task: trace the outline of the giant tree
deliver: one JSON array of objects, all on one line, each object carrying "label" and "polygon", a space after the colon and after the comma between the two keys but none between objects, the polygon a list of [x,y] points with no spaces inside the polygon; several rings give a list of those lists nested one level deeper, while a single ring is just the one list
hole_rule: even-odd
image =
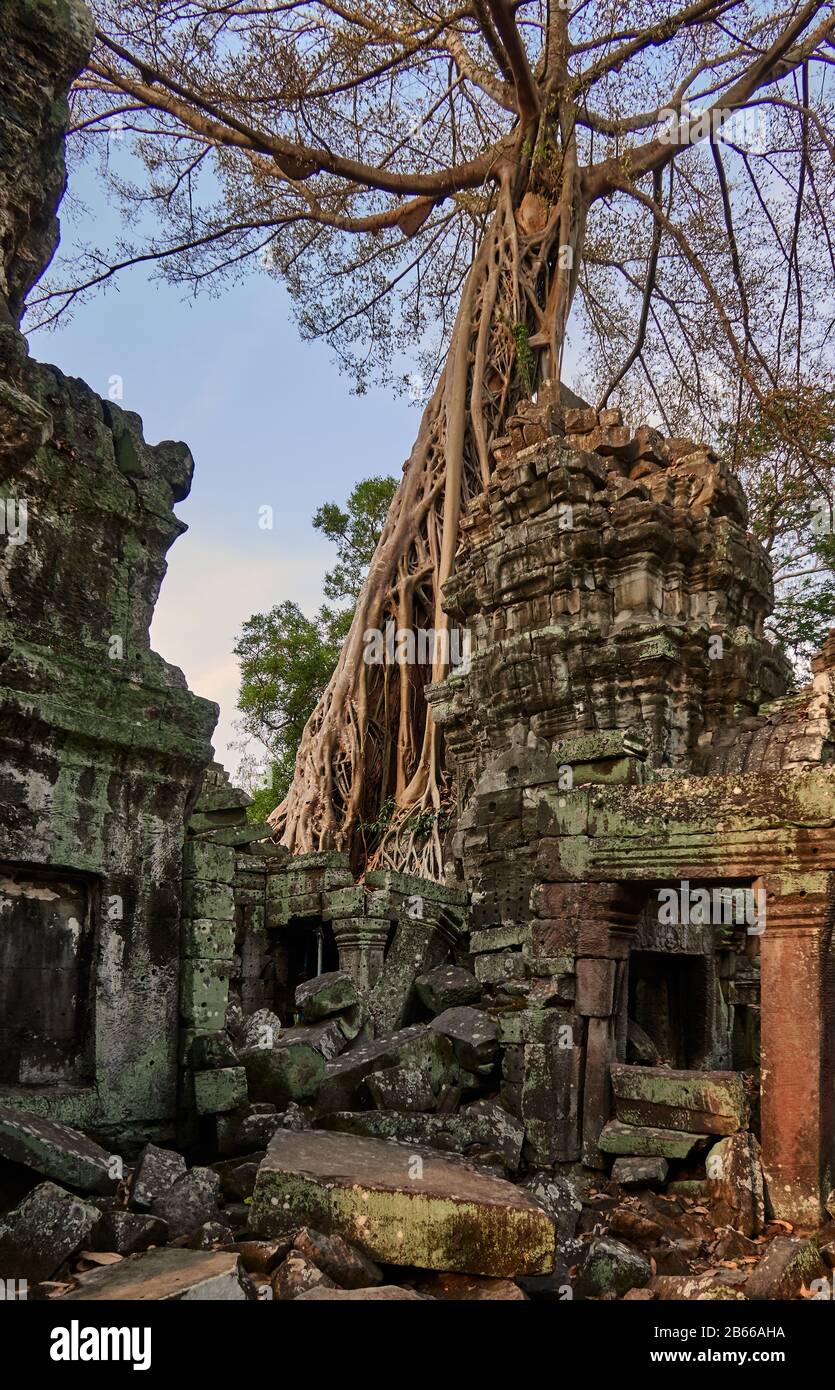
[{"label": "giant tree", "polygon": [[[454,568],[462,511],[491,478],[492,443],[521,399],[563,375],[569,324],[584,346],[585,382],[600,404],[618,400],[630,383],[670,433],[711,412],[716,391],[736,401],[736,417],[824,369],[831,325],[833,246],[827,216],[833,193],[830,69],[835,62],[835,20],[832,3],[726,0],[351,0],[95,0],[98,40],[73,108],[78,139],[93,145],[124,134],[147,169],[135,185],[117,160],[110,179],[138,219],[140,241],[109,257],[93,252],[86,272],[48,292],[39,308],[48,317],[138,259],[156,259],[169,277],[196,285],[241,272],[249,263],[285,278],[304,334],[324,336],[358,382],[411,375],[425,386],[426,407],[336,669],[302,737],[293,785],[277,819],[286,844],[297,850],[350,846],[360,823],[393,797],[397,810],[384,847],[389,862],[437,871],[439,842],[425,827],[442,802],[442,749],[422,695],[425,681],[445,675],[444,643],[427,666],[378,667],[364,662],[364,634],[387,623],[445,631],[441,589]],[[141,239],[154,208],[161,220]]]}]

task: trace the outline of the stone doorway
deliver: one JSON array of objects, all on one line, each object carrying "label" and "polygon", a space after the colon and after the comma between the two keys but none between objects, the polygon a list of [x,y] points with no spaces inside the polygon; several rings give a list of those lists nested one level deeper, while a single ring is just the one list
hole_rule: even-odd
[{"label": "stone doorway", "polygon": [[48,1086],[85,1083],[92,1077],[92,960],[93,956],[95,879],[6,864],[0,867],[0,1084],[15,1086]]},{"label": "stone doorway", "polygon": [[339,969],[339,956],[332,926],[318,918],[297,918],[273,933],[274,939],[271,953],[274,965],[274,981],[273,1008],[285,1026],[293,1023],[295,991],[298,985],[318,975]]}]

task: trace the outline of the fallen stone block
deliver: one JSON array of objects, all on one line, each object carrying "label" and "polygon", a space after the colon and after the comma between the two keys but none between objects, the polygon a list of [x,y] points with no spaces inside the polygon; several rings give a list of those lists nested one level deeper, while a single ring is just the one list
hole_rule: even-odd
[{"label": "fallen stone block", "polygon": [[282,1125],[284,1117],[277,1112],[274,1103],[253,1103],[237,1111],[218,1115],[216,1121],[218,1152],[224,1155],[245,1154],[264,1149],[277,1128]]},{"label": "fallen stone block", "polygon": [[415,1145],[424,1145],[444,1152],[464,1155],[474,1150],[497,1157],[508,1171],[515,1172],[519,1166],[525,1130],[521,1122],[494,1103],[485,1100],[452,1114],[432,1114],[392,1111],[333,1112],[322,1118],[322,1126],[327,1129]]},{"label": "fallen stone block", "polygon": [[616,1207],[608,1214],[607,1223],[611,1234],[640,1247],[651,1247],[659,1241],[663,1234],[662,1227],[656,1222],[642,1213],[631,1207],[621,1205]]},{"label": "fallen stone block", "polygon": [[274,1137],[257,1176],[249,1229],[257,1236],[275,1236],[304,1224],[327,1234],[337,1233],[378,1262],[506,1277],[521,1273],[548,1273],[554,1262],[554,1225],[542,1209],[524,1192],[503,1180],[481,1174],[464,1162],[440,1158],[429,1150],[418,1154],[412,1146],[324,1131],[279,1132]]},{"label": "fallen stone block", "polygon": [[270,1276],[289,1253],[292,1247],[290,1240],[266,1241],[252,1239],[239,1241],[226,1249],[233,1249],[239,1255],[243,1268],[249,1273]]},{"label": "fallen stone block", "polygon": [[194,1092],[196,1109],[199,1115],[221,1113],[233,1110],[246,1103],[248,1097],[246,1073],[244,1067],[237,1066],[194,1072]]},{"label": "fallen stone block", "polygon": [[525,1182],[524,1187],[543,1208],[555,1224],[558,1243],[562,1243],[569,1240],[574,1236],[582,1209],[580,1194],[583,1180],[559,1175],[539,1174],[531,1177]]},{"label": "fallen stone block", "polygon": [[193,1232],[186,1242],[187,1248],[195,1250],[207,1250],[219,1247],[224,1247],[228,1244],[231,1232],[230,1227],[224,1224],[219,1220],[213,1220],[204,1223]]},{"label": "fallen stone block", "polygon": [[746,1298],[753,1300],[787,1300],[798,1296],[803,1286],[809,1288],[814,1279],[827,1279],[829,1272],[821,1256],[820,1249],[814,1241],[790,1236],[777,1236],[770,1242],[763,1257],[750,1275],[745,1286]]},{"label": "fallen stone block", "polygon": [[79,1287],[63,1296],[60,1301],[243,1301],[246,1296],[242,1281],[243,1273],[236,1253],[225,1251],[198,1251],[183,1249],[156,1249],[132,1256],[116,1264],[88,1272],[78,1277]]},{"label": "fallen stone block", "polygon": [[[649,1280],[646,1286],[656,1298],[662,1301],[717,1301],[743,1299],[745,1295],[730,1284],[717,1282],[717,1275],[711,1273],[698,1275],[656,1275]],[[729,1270],[727,1277],[733,1273]]]},{"label": "fallen stone block", "polygon": [[197,1071],[222,1069],[236,1067],[239,1061],[237,1052],[225,1030],[196,1034],[191,1042],[190,1059],[191,1066]]},{"label": "fallen stone block", "polygon": [[616,1159],[611,1172],[612,1180],[624,1187],[630,1188],[662,1186],[666,1180],[668,1172],[668,1165],[665,1158],[658,1156],[637,1157],[633,1156],[624,1156]]},{"label": "fallen stone block", "polygon": [[99,1209],[52,1183],[46,1182],[35,1187],[19,1205],[5,1215],[0,1222],[0,1278],[36,1283],[50,1278],[71,1254],[89,1243],[91,1234],[102,1215]]},{"label": "fallen stone block", "polygon": [[216,1220],[220,1193],[220,1176],[209,1168],[194,1167],[152,1203],[151,1213],[167,1222],[172,1238],[189,1235],[205,1223]]},{"label": "fallen stone block", "polygon": [[78,1131],[61,1123],[23,1111],[3,1106],[0,1110],[0,1157],[25,1166],[47,1178],[93,1193],[108,1194],[114,1192],[118,1184],[119,1163],[114,1164],[112,1155]]},{"label": "fallen stone block", "polygon": [[740,1133],[721,1140],[708,1151],[705,1165],[708,1184],[708,1199],[714,1224],[731,1226],[746,1236],[756,1236],[762,1231],[765,1217],[764,1184],[758,1140],[750,1133]]},{"label": "fallen stone block", "polygon": [[241,1200],[251,1197],[259,1164],[265,1155],[265,1149],[242,1160],[238,1159],[226,1160],[211,1165],[213,1170],[219,1174],[223,1197]]},{"label": "fallen stone block", "polygon": [[285,1046],[283,1037],[276,1046],[266,1048],[258,1047],[241,1049],[241,1060],[245,1068],[249,1095],[254,1100],[282,1106],[290,1101],[303,1102],[310,1100],[315,1096],[325,1075],[326,1063],[322,1052],[307,1039],[296,1036]]},{"label": "fallen stone block", "polygon": [[284,1301],[293,1300],[314,1288],[336,1288],[337,1284],[309,1258],[299,1250],[292,1250],[275,1270],[271,1281],[274,1299]]},{"label": "fallen stone block", "polygon": [[140,1210],[148,1210],[154,1201],[166,1193],[187,1171],[186,1161],[180,1154],[148,1143],[142,1151],[132,1176],[129,1203],[131,1207]]},{"label": "fallen stone block", "polygon": [[412,1067],[393,1067],[374,1072],[367,1078],[367,1086],[378,1110],[394,1110],[412,1113],[430,1112],[436,1109],[437,1099],[425,1074],[419,1069]]},{"label": "fallen stone block", "polygon": [[430,1279],[421,1281],[418,1287],[420,1292],[431,1298],[447,1301],[528,1301],[528,1296],[514,1280],[445,1272],[436,1274]]},{"label": "fallen stone block", "polygon": [[433,1014],[438,1015],[450,1008],[475,1003],[481,996],[482,988],[479,982],[471,972],[461,967],[450,965],[442,965],[416,978],[415,987],[421,1001]]},{"label": "fallen stone block", "polygon": [[379,1287],[349,1290],[333,1288],[317,1287],[299,1295],[296,1301],[425,1301],[423,1296],[410,1289],[392,1285],[383,1285]]},{"label": "fallen stone block", "polygon": [[445,1010],[428,1024],[431,1030],[449,1039],[452,1043],[456,1057],[462,1067],[475,1072],[492,1069],[498,1050],[498,1032],[496,1022],[486,1012],[465,1006]]},{"label": "fallen stone block", "polygon": [[645,1286],[652,1276],[652,1270],[648,1258],[617,1240],[606,1237],[599,1237],[588,1243],[579,1263],[573,1282],[575,1294],[581,1298],[598,1297],[606,1293],[622,1297],[628,1290]]},{"label": "fallen stone block", "polygon": [[279,1050],[298,1045],[312,1047],[327,1061],[332,1060],[341,1054],[346,1048],[349,1040],[342,1027],[342,1017],[331,1017],[318,1022],[301,1024],[285,1031],[278,1045]]},{"label": "fallen stone block", "polygon": [[617,1155],[662,1157],[667,1159],[674,1158],[686,1158],[696,1146],[705,1144],[705,1138],[697,1134],[649,1127],[635,1127],[626,1125],[617,1120],[611,1120],[603,1127],[597,1144],[603,1152]]},{"label": "fallen stone block", "polygon": [[256,1011],[245,1019],[241,1028],[239,1039],[239,1050],[256,1048],[261,1049],[268,1049],[275,1046],[284,1030],[279,1017],[272,1011],[265,1008]]},{"label": "fallen stone block", "polygon": [[457,1076],[457,1068],[451,1043],[444,1037],[431,1031],[424,1025],[415,1025],[369,1043],[356,1046],[347,1054],[327,1064],[324,1079],[319,1087],[315,1103],[317,1113],[322,1114],[332,1111],[345,1111],[363,1108],[374,1103],[365,1082],[369,1074],[397,1066],[413,1067],[422,1071],[433,1090],[438,1090],[444,1081],[454,1081]]},{"label": "fallen stone block", "polygon": [[296,988],[295,999],[296,1010],[305,1023],[314,1023],[356,1006],[360,1002],[356,985],[352,977],[344,971],[333,971],[303,982]]},{"label": "fallen stone block", "polygon": [[337,1234],[327,1235],[304,1227],[294,1239],[294,1248],[310,1260],[339,1287],[352,1289],[381,1285],[383,1281],[382,1273],[378,1266],[361,1251],[352,1247]]},{"label": "fallen stone block", "polygon": [[670,1129],[702,1134],[729,1135],[747,1128],[750,1116],[750,1106],[743,1079],[740,1073],[679,1071],[650,1066],[633,1066],[615,1064],[609,1069],[615,1098],[616,1118],[626,1124]]},{"label": "fallen stone block", "polygon": [[151,1246],[165,1245],[169,1237],[169,1229],[165,1220],[143,1213],[123,1209],[104,1212],[93,1230],[90,1248],[97,1251],[110,1251],[125,1256],[146,1250]]}]

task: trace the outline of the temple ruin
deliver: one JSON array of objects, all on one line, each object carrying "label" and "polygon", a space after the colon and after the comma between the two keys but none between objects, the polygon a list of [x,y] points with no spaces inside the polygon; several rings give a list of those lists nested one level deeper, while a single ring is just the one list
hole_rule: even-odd
[{"label": "temple ruin", "polygon": [[[772,1217],[800,1229],[777,1258],[778,1237],[750,1277],[724,1283],[753,1297],[784,1297],[829,1268],[835,1149],[835,631],[814,661],[811,685],[790,695],[788,663],[763,633],[774,600],[769,559],[750,532],[740,483],[708,447],[625,425],[619,412],[572,405],[548,382],[493,446],[495,473],[462,522],[462,553],[443,597],[451,622],[471,635],[469,658],[427,693],[454,771],[457,801],[442,883],[378,868],[357,878],[346,853],[287,854],[212,757],[216,710],[150,649],[149,626],[194,466],[186,444],[145,442],[140,418],[31,357],[18,328],[25,298],[56,246],[68,87],[89,51],[91,24],[82,0],[10,0],[0,13],[0,511],[5,519],[0,584],[0,1160],[34,1176],[0,1211],[0,1277],[67,1281],[71,1299],[175,1257],[187,1284],[190,1250],[164,1250],[166,1238],[215,1227],[191,1249],[249,1297],[349,1288],[398,1285],[427,1293],[419,1278],[516,1280],[520,1298],[559,1288],[583,1298],[679,1279],[681,1298],[706,1289],[696,1247],[681,1253],[657,1203],[662,1189],[683,1221],[696,1198],[750,1249]],[[64,1189],[99,1194],[98,1207],[76,1201],[53,1259],[36,1245],[40,1209],[59,1210]],[[131,1256],[129,1274],[69,1268],[81,1244]],[[275,1266],[237,1265],[238,1242],[276,1242]],[[365,1188],[365,1227],[352,1204],[351,1183]],[[638,1191],[657,1206],[637,1210],[621,1194]],[[417,1155],[424,1177],[410,1184],[406,1170]],[[334,1275],[334,1241],[350,1252]]]}]

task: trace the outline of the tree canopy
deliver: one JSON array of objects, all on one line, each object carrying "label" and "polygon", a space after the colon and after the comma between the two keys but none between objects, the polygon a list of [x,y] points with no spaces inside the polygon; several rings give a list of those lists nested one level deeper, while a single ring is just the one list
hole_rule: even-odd
[{"label": "tree canopy", "polygon": [[[404,828],[442,810],[443,747],[423,697],[424,685],[447,674],[442,658],[420,668],[371,669],[362,662],[363,632],[393,619],[398,627],[445,630],[442,587],[454,570],[461,515],[492,477],[493,445],[519,402],[566,374],[568,334],[582,362],[573,383],[598,404],[621,404],[633,425],[650,416],[668,435],[725,433],[726,447],[739,464],[746,437],[754,450],[749,465],[765,482],[762,534],[785,557],[793,544],[789,511],[768,531],[768,468],[782,470],[775,493],[809,509],[832,496],[832,453],[823,430],[807,429],[805,401],[833,389],[835,251],[829,216],[835,190],[832,68],[835,63],[833,0],[517,0],[347,0],[95,0],[97,44],[74,96],[75,146],[100,152],[111,189],[126,211],[129,231],[120,247],[89,249],[76,266],[60,265],[32,309],[46,322],[130,264],[152,260],[168,278],[196,289],[257,268],[285,282],[303,335],[325,338],[360,390],[371,380],[417,384],[427,404],[335,670],[301,738],[292,785],[277,822],[287,845],[297,850],[350,846],[363,823],[394,799],[386,862],[438,873],[438,854]],[[818,543],[803,523],[793,531],[808,558]],[[804,500],[792,494],[793,458],[803,468]]]},{"label": "tree canopy", "polygon": [[349,627],[367,566],[373,557],[396,485],[395,479],[376,476],[360,481],[352,490],[344,509],[332,501],[317,509],[312,524],[337,546],[337,565],[324,576],[324,593],[336,606],[322,605],[313,619],[307,618],[296,603],[284,600],[266,612],[255,614],[245,622],[233,649],[240,662],[241,678],[238,702],[241,732],[245,741],[266,750],[267,760],[251,753],[245,758],[245,770],[253,792],[253,816],[262,821],[285,797],[292,781],[298,747],[305,727],[332,674]]}]

